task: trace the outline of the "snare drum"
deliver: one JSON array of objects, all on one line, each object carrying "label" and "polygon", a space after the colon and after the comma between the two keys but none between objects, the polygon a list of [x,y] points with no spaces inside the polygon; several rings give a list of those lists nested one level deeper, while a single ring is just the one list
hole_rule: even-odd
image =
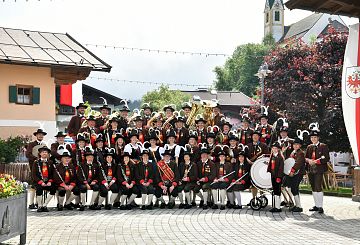
[{"label": "snare drum", "polygon": [[289,158],[285,160],[284,163],[284,169],[283,173],[286,175],[289,175],[291,171],[291,170],[295,164],[295,162],[296,162],[294,158]]},{"label": "snare drum", "polygon": [[264,157],[256,160],[251,167],[250,173],[251,175],[251,179],[253,184],[260,189],[270,189],[272,188],[271,175],[267,170],[270,159],[269,157]]}]

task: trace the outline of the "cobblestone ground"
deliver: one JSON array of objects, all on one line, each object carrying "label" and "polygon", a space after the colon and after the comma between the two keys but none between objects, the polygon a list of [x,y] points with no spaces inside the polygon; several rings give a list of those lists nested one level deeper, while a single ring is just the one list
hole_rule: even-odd
[{"label": "cobblestone ground", "polygon": [[[83,212],[77,211],[65,211],[59,212],[50,207],[50,213],[38,213],[32,211],[28,213],[28,229],[27,238],[28,244],[157,244],[234,244],[235,242],[245,244],[360,244],[360,204],[352,201],[348,198],[324,197],[325,214],[312,213],[307,210],[313,205],[312,195],[301,195],[305,213],[299,214],[293,214],[286,209],[281,214],[273,214],[269,212],[270,206],[260,211],[254,211],[246,207],[241,210],[227,209],[222,211],[218,210],[204,210],[197,208],[187,210],[179,209],[156,209],[143,211],[139,209],[134,209],[129,211],[111,210],[105,210],[97,211],[87,210]],[[250,194],[245,192],[242,196],[245,204],[250,200]],[[5,242],[11,244],[18,244],[18,237]],[[53,207],[56,202],[51,202]]]}]

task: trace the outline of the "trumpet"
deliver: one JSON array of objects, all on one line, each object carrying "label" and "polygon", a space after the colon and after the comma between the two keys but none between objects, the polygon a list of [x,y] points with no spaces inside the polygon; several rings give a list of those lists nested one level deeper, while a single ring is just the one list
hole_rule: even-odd
[{"label": "trumpet", "polygon": [[250,163],[251,162],[255,161],[258,157],[262,155],[262,151],[261,147],[257,146],[257,149],[259,149],[258,153],[257,151],[256,154],[250,159]]},{"label": "trumpet", "polygon": [[178,111],[174,111],[172,116],[170,117],[164,122],[163,127],[163,128],[168,129],[166,128],[171,128],[172,126],[170,123],[173,119],[179,115],[179,112]]},{"label": "trumpet", "polygon": [[163,117],[164,115],[164,113],[162,112],[153,112],[150,119],[148,121],[146,126],[149,128],[152,127],[156,127],[155,123],[153,122],[155,119],[161,117],[159,116]]}]

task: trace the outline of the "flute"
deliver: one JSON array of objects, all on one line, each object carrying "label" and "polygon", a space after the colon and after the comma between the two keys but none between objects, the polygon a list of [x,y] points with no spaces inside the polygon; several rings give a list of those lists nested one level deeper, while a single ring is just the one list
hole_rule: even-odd
[{"label": "flute", "polygon": [[225,190],[228,190],[233,186],[240,181],[247,175],[248,175],[249,172],[246,173],[241,177],[234,182],[230,184],[228,188]]},{"label": "flute", "polygon": [[[233,171],[229,173],[230,174],[225,175],[218,179],[218,180],[222,180],[234,173],[236,171]],[[214,184],[215,183],[217,182],[213,181],[210,185]]]}]

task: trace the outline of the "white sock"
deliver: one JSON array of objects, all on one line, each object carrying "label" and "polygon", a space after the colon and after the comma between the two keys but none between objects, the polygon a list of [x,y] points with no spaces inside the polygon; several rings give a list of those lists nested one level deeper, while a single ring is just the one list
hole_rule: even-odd
[{"label": "white sock", "polygon": [[44,207],[48,207],[47,206],[51,200],[54,196],[55,195],[48,194],[48,195],[43,205]]},{"label": "white sock", "polygon": [[65,198],[65,200],[68,200],[69,199],[72,192],[70,191],[66,191]]},{"label": "white sock", "polygon": [[37,200],[38,207],[43,207],[43,200],[42,196],[36,196],[36,202]]},{"label": "white sock", "polygon": [[142,206],[144,206],[146,201],[147,195],[148,194],[142,194]]},{"label": "white sock", "polygon": [[82,205],[86,205],[86,193],[80,193],[80,201]]},{"label": "white sock", "polygon": [[191,199],[190,192],[185,192],[185,197],[187,201],[188,204],[191,204]]},{"label": "white sock", "polygon": [[148,204],[146,205],[151,205],[153,198],[154,195],[152,194],[148,194]]},{"label": "white sock", "polygon": [[63,206],[64,204],[64,202],[65,196],[58,196],[59,201],[58,204]]},{"label": "white sock", "polygon": [[79,204],[80,202],[80,196],[75,196],[75,204]]},{"label": "white sock", "polygon": [[110,204],[113,205],[118,195],[118,193],[111,193],[110,198]]},{"label": "white sock", "polygon": [[72,192],[68,191],[70,192],[69,198],[66,200],[66,204],[70,204],[77,196],[75,196]]},{"label": "white sock", "polygon": [[231,205],[234,205],[235,201],[235,196],[233,192],[231,193],[233,194],[229,195],[229,200]]},{"label": "white sock", "polygon": [[295,195],[294,197],[295,205],[296,207],[301,208],[303,207],[301,207],[300,196],[299,195]]},{"label": "white sock", "polygon": [[203,195],[204,204],[207,205],[208,196],[208,192],[206,190],[205,192],[204,190]]},{"label": "white sock", "polygon": [[281,197],[279,196],[275,196],[275,208],[280,209]]},{"label": "white sock", "polygon": [[137,195],[136,194],[132,194],[129,199],[128,202],[130,204],[134,201]]},{"label": "white sock", "polygon": [[242,206],[241,197],[240,191],[235,191],[234,194],[237,200],[237,204],[238,206]]},{"label": "white sock", "polygon": [[99,206],[105,201],[105,197],[99,196],[99,200],[98,204]]},{"label": "white sock", "polygon": [[158,197],[158,201],[161,201],[159,202],[164,203],[165,202],[163,197],[162,195],[159,199]]},{"label": "white sock", "polygon": [[312,192],[313,197],[315,206],[317,207],[318,205],[317,196],[317,192]]},{"label": "white sock", "polygon": [[126,202],[127,195],[121,195],[121,204],[122,206],[125,205],[125,200]]},{"label": "white sock", "polygon": [[218,190],[217,189],[213,189],[211,190],[213,198],[213,203],[217,205],[218,203]]},{"label": "white sock", "polygon": [[57,190],[55,194],[56,195],[57,203],[61,202],[59,200],[59,195]]},{"label": "white sock", "polygon": [[117,196],[114,201],[115,202],[120,202],[120,199],[121,195],[117,195]]},{"label": "white sock", "polygon": [[199,196],[200,199],[203,200],[204,200],[204,198],[203,194],[199,191],[200,192],[196,193],[194,200],[196,200],[196,195]]},{"label": "white sock", "polygon": [[318,192],[317,196],[318,194],[318,207],[321,208],[323,207],[323,192]]},{"label": "white sock", "polygon": [[31,188],[29,190],[29,197],[30,201],[29,199],[29,205],[33,205],[34,204],[35,194],[35,189]]},{"label": "white sock", "polygon": [[179,194],[178,192],[178,196],[181,204],[185,203],[184,202],[184,196],[183,192],[180,192]]},{"label": "white sock", "polygon": [[169,198],[169,202],[171,203],[175,203],[175,197],[171,196]]},{"label": "white sock", "polygon": [[221,205],[225,205],[225,201],[227,194],[226,190],[224,189],[220,190]]},{"label": "white sock", "polygon": [[93,205],[96,201],[96,200],[98,197],[99,192],[97,191],[93,191],[90,203],[90,205]]}]

